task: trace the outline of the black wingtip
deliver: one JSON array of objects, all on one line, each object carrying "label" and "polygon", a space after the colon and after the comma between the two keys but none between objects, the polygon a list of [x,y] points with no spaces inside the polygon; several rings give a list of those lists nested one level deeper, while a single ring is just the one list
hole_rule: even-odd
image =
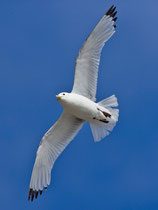
[{"label": "black wingtip", "polygon": [[111,14],[112,17],[116,9],[116,5],[111,11],[112,16]]},{"label": "black wingtip", "polygon": [[37,200],[38,195],[38,191],[36,191],[35,193],[35,197]]},{"label": "black wingtip", "polygon": [[116,16],[113,20],[115,23],[118,18],[119,17],[117,17]]},{"label": "black wingtip", "polygon": [[106,13],[105,15],[107,15],[107,16],[111,14],[111,12],[113,9],[114,5],[112,5]]},{"label": "black wingtip", "polygon": [[114,17],[116,16],[117,12],[116,10],[112,15],[111,17],[115,18]]},{"label": "black wingtip", "polygon": [[[108,16],[112,17],[114,22],[116,22],[117,18],[118,17],[115,17],[117,13],[118,12],[114,10],[116,10],[116,6],[112,5],[106,13],[105,15]],[[116,28],[116,24],[115,23],[114,28]]]},{"label": "black wingtip", "polygon": [[28,201],[29,201],[32,194],[32,190],[33,191],[30,187],[28,195]]},{"label": "black wingtip", "polygon": [[31,201],[35,200],[34,199],[34,192],[31,196]]},{"label": "black wingtip", "polygon": [[[41,196],[43,191],[42,190],[36,191],[38,190],[33,190],[31,187],[29,190],[28,197],[28,201],[31,201],[29,200],[33,201],[35,197],[36,200],[38,196],[39,193]],[[47,187],[44,187],[45,190],[47,190]]]}]

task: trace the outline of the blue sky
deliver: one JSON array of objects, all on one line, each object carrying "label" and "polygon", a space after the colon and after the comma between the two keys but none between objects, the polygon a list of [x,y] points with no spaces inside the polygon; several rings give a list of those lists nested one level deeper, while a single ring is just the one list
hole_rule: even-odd
[{"label": "blue sky", "polygon": [[71,91],[74,73],[74,64],[78,51],[93,28],[109,7],[117,1],[103,0],[82,0],[78,1],[70,0],[39,0],[14,0],[0,0],[0,7],[0,127],[0,138],[1,142],[0,155],[1,174],[0,185],[0,201],[1,209],[9,210],[13,208],[17,210],[36,209],[40,210],[45,209],[62,210],[66,209],[73,210],[125,210],[158,209],[158,132],[157,125],[158,113],[157,109],[158,105],[158,56],[158,20],[157,16],[158,0],[120,1],[116,3],[118,11],[117,32],[106,44],[103,50],[100,67],[97,94],[97,102],[115,93],[118,98],[120,111],[119,122],[111,134],[99,143],[94,143],[89,125],[87,123],[77,136],[57,160],[53,169],[51,186],[39,199],[32,203],[27,201],[29,183],[36,152],[39,143],[43,135],[58,118],[62,112],[62,108],[58,103],[55,97],[57,93],[64,91]]}]

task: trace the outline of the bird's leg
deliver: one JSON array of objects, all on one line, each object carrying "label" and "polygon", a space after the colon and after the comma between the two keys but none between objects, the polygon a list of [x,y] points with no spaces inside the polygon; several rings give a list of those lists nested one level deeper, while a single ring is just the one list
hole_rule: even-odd
[{"label": "bird's leg", "polygon": [[103,111],[98,108],[97,109],[97,110],[102,112],[103,113],[105,117],[107,117],[111,118],[111,115],[108,113]]},{"label": "bird's leg", "polygon": [[109,120],[108,122],[105,118],[105,120],[98,120],[101,122],[105,123],[109,123]]},{"label": "bird's leg", "polygon": [[[101,112],[107,119],[107,117],[111,118],[111,115],[110,114],[103,111],[98,108],[96,109]],[[104,123],[108,123],[110,122],[106,119],[98,119],[94,117],[94,118],[92,119],[97,120]]]},{"label": "bird's leg", "polygon": [[94,118],[92,119],[97,120],[104,123],[107,123],[110,122],[105,119],[101,120],[103,119],[98,119],[94,117]]}]

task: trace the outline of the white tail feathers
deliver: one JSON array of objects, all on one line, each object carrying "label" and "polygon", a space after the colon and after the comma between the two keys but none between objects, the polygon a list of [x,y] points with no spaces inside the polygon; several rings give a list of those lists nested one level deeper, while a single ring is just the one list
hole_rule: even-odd
[{"label": "white tail feathers", "polygon": [[115,95],[113,95],[97,103],[100,105],[107,108],[110,107],[117,107],[118,105],[117,99]]},{"label": "white tail feathers", "polygon": [[105,128],[105,125],[102,125],[104,124],[98,121],[97,121],[93,123],[90,123],[90,125],[92,132],[94,140],[94,141],[98,142],[99,141],[106,136],[109,135],[109,131]]},{"label": "white tail feathers", "polygon": [[92,122],[90,122],[90,125],[94,139],[95,141],[99,141],[110,133],[109,131],[112,131],[118,120],[119,113],[119,109],[112,108],[112,107],[116,107],[118,106],[117,97],[116,99],[115,95],[113,95],[99,102],[98,104],[102,109],[104,112],[104,109],[108,110],[111,115],[111,118],[108,118],[108,123],[101,122],[96,120]]}]

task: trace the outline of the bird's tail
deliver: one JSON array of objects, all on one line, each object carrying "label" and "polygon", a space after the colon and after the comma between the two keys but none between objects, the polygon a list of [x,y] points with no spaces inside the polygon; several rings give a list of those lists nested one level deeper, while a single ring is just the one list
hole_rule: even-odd
[{"label": "bird's tail", "polygon": [[99,102],[98,104],[101,108],[104,113],[104,109],[108,110],[111,116],[109,117],[107,121],[103,122],[96,120],[92,122],[90,122],[90,125],[94,139],[95,141],[99,141],[110,133],[109,131],[112,131],[118,120],[119,113],[119,109],[113,108],[118,106],[117,97],[116,99],[115,95],[113,95]]}]

